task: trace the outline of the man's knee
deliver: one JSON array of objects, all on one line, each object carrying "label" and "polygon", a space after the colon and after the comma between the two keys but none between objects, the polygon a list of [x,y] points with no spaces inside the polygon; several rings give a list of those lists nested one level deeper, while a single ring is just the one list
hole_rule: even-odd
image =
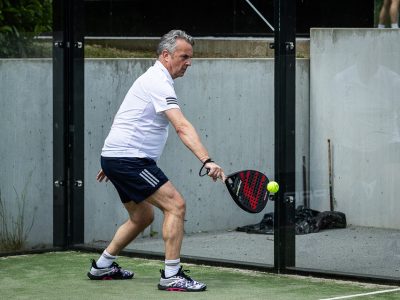
[{"label": "man's knee", "polygon": [[142,217],[143,223],[146,227],[150,225],[154,220],[154,211],[151,209],[147,210],[146,212]]},{"label": "man's knee", "polygon": [[129,216],[129,220],[130,220],[132,224],[136,224],[142,227],[146,227],[148,226],[153,222],[154,218],[154,211],[151,205],[144,203],[136,204],[132,202],[130,202],[125,204],[125,206],[128,212]]},{"label": "man's knee", "polygon": [[176,214],[181,217],[184,218],[186,211],[186,204],[185,200],[181,197],[178,197],[174,199],[175,209],[175,214]]},{"label": "man's knee", "polygon": [[141,216],[142,222],[146,227],[150,225],[154,220],[154,211],[151,206],[147,206],[145,210],[142,211]]},{"label": "man's knee", "polygon": [[186,203],[185,201],[178,191],[174,188],[167,193],[166,193],[164,201],[164,211],[167,212],[171,213],[178,216],[182,218],[184,218],[186,210]]},{"label": "man's knee", "polygon": [[159,208],[165,213],[171,213],[175,215],[179,216],[183,218],[185,214],[186,210],[186,204],[183,198],[173,185],[169,182],[168,182],[160,188],[153,196],[148,199],[149,202]]},{"label": "man's knee", "polygon": [[148,213],[150,214],[145,214],[141,215],[137,214],[134,215],[129,217],[128,221],[133,227],[131,228],[141,228],[141,230],[143,230],[148,227],[152,223],[154,219],[154,214],[152,213]]}]

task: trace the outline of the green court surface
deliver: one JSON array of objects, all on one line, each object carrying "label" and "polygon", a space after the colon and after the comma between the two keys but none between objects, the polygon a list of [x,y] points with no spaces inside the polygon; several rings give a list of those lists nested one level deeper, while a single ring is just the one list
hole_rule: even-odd
[{"label": "green court surface", "polygon": [[[306,277],[279,275],[260,272],[205,266],[183,264],[184,268],[190,270],[190,275],[197,280],[207,283],[208,288],[206,292],[192,293],[158,291],[156,287],[160,276],[159,269],[163,267],[163,262],[155,260],[147,260],[120,256],[117,261],[122,267],[135,272],[135,278],[131,280],[115,281],[92,281],[87,278],[86,274],[89,268],[91,258],[97,258],[99,254],[95,253],[65,252],[52,252],[43,254],[0,257],[0,299],[168,299],[288,299],[293,300],[308,299],[400,299],[400,290],[394,286],[389,286],[365,284],[343,281],[338,281]],[[352,298],[345,297],[353,294]]]}]

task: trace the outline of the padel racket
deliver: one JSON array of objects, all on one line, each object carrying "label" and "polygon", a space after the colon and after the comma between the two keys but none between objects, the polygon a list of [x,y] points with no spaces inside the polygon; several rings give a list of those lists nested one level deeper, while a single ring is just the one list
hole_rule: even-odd
[{"label": "padel racket", "polygon": [[237,205],[244,210],[250,213],[258,213],[262,211],[265,207],[267,203],[269,197],[269,193],[267,190],[267,186],[269,179],[262,173],[258,171],[252,170],[243,170],[238,172],[233,173],[227,176],[225,182],[227,188],[231,196]]}]

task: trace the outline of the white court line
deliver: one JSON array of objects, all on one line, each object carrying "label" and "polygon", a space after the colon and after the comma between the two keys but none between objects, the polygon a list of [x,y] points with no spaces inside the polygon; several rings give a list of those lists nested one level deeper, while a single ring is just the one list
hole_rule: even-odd
[{"label": "white court line", "polygon": [[400,291],[400,288],[396,288],[394,289],[384,290],[372,292],[360,294],[357,294],[345,296],[340,296],[332,298],[328,298],[320,299],[321,300],[330,300],[345,299],[349,298],[365,296],[378,294],[387,293],[393,292]]}]

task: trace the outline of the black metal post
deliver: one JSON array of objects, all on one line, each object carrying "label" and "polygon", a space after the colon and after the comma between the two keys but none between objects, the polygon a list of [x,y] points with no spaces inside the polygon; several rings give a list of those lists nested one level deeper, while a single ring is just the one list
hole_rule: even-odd
[{"label": "black metal post", "polygon": [[53,7],[53,177],[54,185],[53,194],[54,198],[53,205],[53,246],[67,247],[72,244],[83,242],[83,142],[83,109],[84,91],[83,78],[84,74],[83,33],[83,0],[53,0]]},{"label": "black metal post", "polygon": [[69,244],[84,243],[84,150],[84,0],[73,0],[73,5],[70,9],[72,22],[69,27],[69,32],[71,44],[70,58],[69,60],[72,77],[70,81],[70,89],[72,97],[71,101],[69,125],[70,147],[71,149],[69,161],[70,171],[71,212],[70,216],[72,237]]},{"label": "black metal post", "polygon": [[295,22],[296,6],[296,0],[274,0],[274,14],[275,34],[274,38],[275,58],[275,71],[274,75],[275,87],[275,179],[280,185],[280,190],[276,195],[275,201],[274,240],[274,265],[278,272],[285,270],[285,268],[295,266],[295,74],[296,26]]},{"label": "black metal post", "polygon": [[67,118],[65,100],[69,98],[68,93],[68,84],[66,75],[68,68],[67,54],[65,50],[65,44],[67,40],[66,29],[66,1],[62,0],[54,0],[53,3],[53,180],[54,184],[53,193],[53,242],[54,246],[63,247],[67,245],[67,187],[67,174],[68,166],[65,154],[65,148],[68,143],[66,137],[68,136],[66,122]]}]

